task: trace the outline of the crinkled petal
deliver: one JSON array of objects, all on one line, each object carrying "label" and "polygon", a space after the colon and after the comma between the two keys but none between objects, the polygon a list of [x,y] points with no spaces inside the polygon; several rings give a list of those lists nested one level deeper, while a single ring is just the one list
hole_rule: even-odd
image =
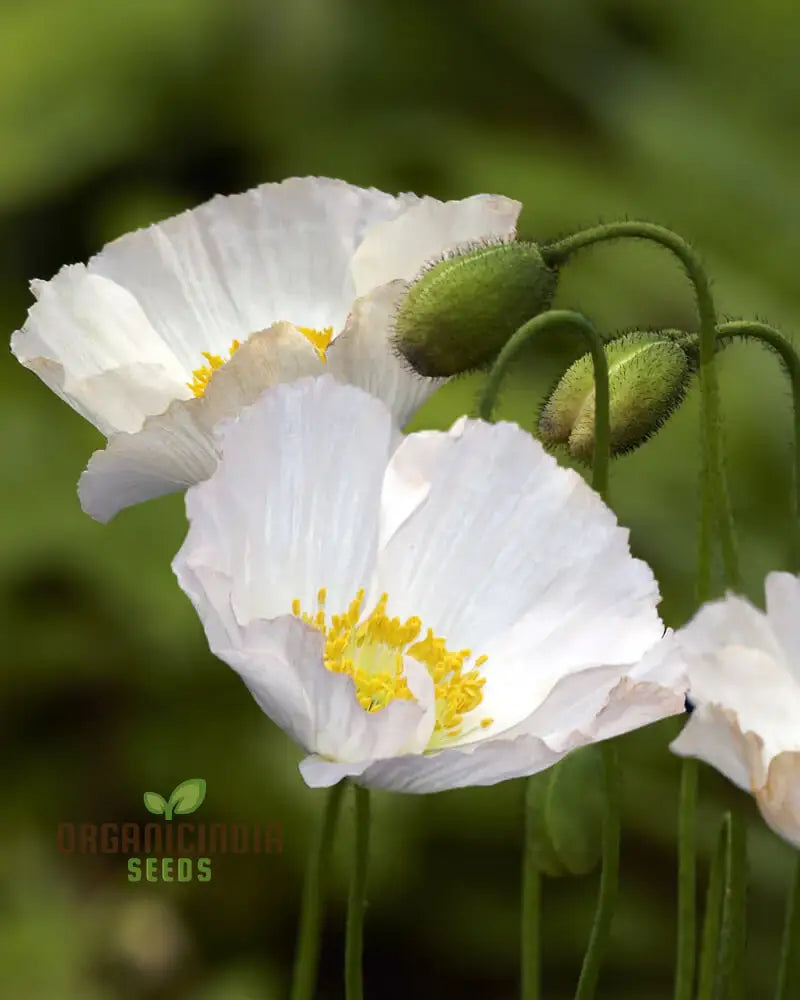
[{"label": "crinkled petal", "polygon": [[417,374],[395,350],[391,341],[391,332],[396,308],[406,289],[404,282],[397,281],[378,288],[356,301],[348,319],[343,333],[334,340],[327,353],[330,372],[342,381],[361,387],[384,401],[401,427],[405,426],[415,412],[446,380],[426,378]]},{"label": "crinkled petal", "polygon": [[30,309],[25,325],[12,336],[11,349],[21,363],[36,373],[52,390],[106,435],[116,431],[137,431],[148,414],[162,412],[173,399],[189,396],[183,367],[149,321],[136,299],[126,290],[108,279],[89,273],[82,264],[65,267],[49,282],[32,282],[32,288],[38,300]]},{"label": "crinkled petal", "polygon": [[538,708],[505,736],[525,733],[538,736],[553,750],[564,752],[587,743],[611,738],[683,712],[688,680],[683,663],[671,635],[648,651],[640,661],[632,665],[592,667],[566,675],[559,680]]},{"label": "crinkled petal", "polygon": [[415,614],[453,649],[467,648],[489,660],[480,670],[487,681],[476,716],[493,718],[498,728],[507,729],[531,714],[562,676],[591,666],[634,663],[661,638],[664,629],[656,612],[658,587],[648,566],[630,556],[627,531],[617,526],[614,515],[575,472],[561,468],[529,434],[512,424],[490,424],[466,420],[442,435],[434,466],[429,462],[430,438],[406,437],[393,457],[390,469],[398,463],[411,467],[418,452],[430,478],[426,497],[387,541],[378,561],[378,587],[389,594],[389,611],[402,618]]},{"label": "crinkled petal", "polygon": [[383,403],[354,387],[341,385],[328,376],[275,386],[237,419],[220,428],[222,458],[214,476],[187,492],[187,512],[192,525],[176,562],[201,562],[228,575],[231,582],[231,603],[241,624],[260,618],[273,618],[290,612],[296,597],[305,611],[315,612],[318,589],[328,588],[327,608],[333,613],[344,612],[360,587],[368,587],[373,573],[378,527],[380,493],[385,466],[400,434]]},{"label": "crinkled petal", "polygon": [[543,742],[534,737],[524,735],[511,739],[497,739],[427,754],[407,755],[371,764],[354,778],[360,784],[392,791],[417,794],[438,792],[463,787],[492,785],[503,781],[536,773],[555,764],[563,755],[550,750]]},{"label": "crinkled petal", "polygon": [[378,286],[397,279],[413,280],[425,264],[460,246],[488,240],[512,239],[515,234],[517,220],[522,206],[520,202],[498,195],[480,194],[462,200],[441,202],[427,196],[391,220],[374,224],[367,232],[353,258],[352,267],[356,296],[361,296]]},{"label": "crinkled petal", "polygon": [[[127,506],[186,488],[208,478],[217,464],[217,449],[213,430],[218,421],[235,416],[243,407],[253,403],[264,389],[275,384],[323,371],[325,366],[307,339],[292,324],[282,323],[256,334],[239,349],[228,363],[214,373],[203,396],[173,402],[163,414],[147,418],[142,429],[133,434],[113,435],[105,449],[95,452],[79,482],[79,496],[83,509],[98,521],[106,522]],[[279,433],[279,427],[272,427],[271,434]]]},{"label": "crinkled petal", "polygon": [[787,665],[794,675],[796,681],[800,684],[800,577],[785,572],[775,572],[768,574],[765,584],[767,612],[769,623],[777,638],[784,652]]},{"label": "crinkled petal", "polygon": [[797,613],[800,608],[797,579],[788,574],[774,573],[766,578],[767,614],[760,611],[746,601],[729,593],[725,599],[705,605],[676,636],[689,674],[694,712],[671,748],[675,753],[705,760],[740,787],[751,790],[768,824],[793,844],[800,846],[800,687],[797,674]]},{"label": "crinkled petal", "polygon": [[353,254],[370,225],[393,218],[418,199],[411,194],[395,197],[373,189],[362,189],[334,179],[306,177],[261,186],[241,194],[214,198],[199,207],[115,240],[89,262],[89,270],[114,280],[134,295],[152,324],[189,372],[200,365],[202,350],[221,355],[234,341],[281,320],[316,328],[342,328],[355,293],[349,265]]},{"label": "crinkled petal", "polygon": [[[379,761],[384,764],[407,756],[420,756],[428,743],[435,723],[435,697],[432,679],[427,671],[413,660],[407,660],[405,675],[415,701],[395,700],[379,711],[372,713],[361,711],[366,719],[355,718],[349,724],[342,721],[342,714],[333,708],[325,714],[328,725],[324,741],[329,747],[329,757],[317,752],[301,762],[300,772],[309,787],[329,787],[345,777],[356,777]],[[353,735],[365,729],[369,735],[354,742]]]},{"label": "crinkled petal", "polygon": [[433,684],[414,686],[413,693],[425,701],[395,701],[379,712],[368,713],[358,703],[352,678],[329,670],[323,664],[323,638],[320,632],[291,615],[240,625],[230,604],[230,583],[217,572],[176,559],[174,567],[181,586],[191,598],[204,624],[211,651],[239,673],[262,711],[306,751],[347,763],[392,756],[406,752],[419,752],[427,742],[433,725]]},{"label": "crinkled petal", "polygon": [[680,756],[697,758],[709,764],[739,787],[752,793],[766,822],[780,835],[795,846],[800,847],[800,750],[784,751],[771,758],[766,752],[762,737],[751,731],[743,732],[735,713],[718,705],[699,705],[678,737],[669,748]]},{"label": "crinkled petal", "polygon": [[766,760],[785,750],[800,749],[800,686],[786,664],[785,654],[766,615],[741,598],[729,594],[725,599],[705,605],[687,625],[675,634],[687,666],[690,683],[689,698],[698,706],[713,704],[733,713],[742,732],[755,732],[764,742]]},{"label": "crinkled petal", "polygon": [[682,711],[685,681],[680,665],[665,647],[653,652],[625,673],[621,668],[601,667],[565,678],[536,713],[522,725],[502,736],[459,745],[434,753],[401,756],[393,760],[377,761],[350,775],[361,784],[400,792],[427,793],[468,786],[487,785],[536,773],[555,764],[572,750],[590,743],[607,739]]},{"label": "crinkled petal", "polygon": [[781,753],[770,762],[766,783],[755,790],[756,800],[765,819],[772,828],[794,846],[800,849],[800,751]]},{"label": "crinkled petal", "polygon": [[713,704],[703,704],[696,707],[680,734],[670,745],[670,749],[679,756],[697,758],[709,764],[740,788],[751,790],[751,782],[748,765],[751,755],[748,751],[747,740],[738,723],[735,713]]}]

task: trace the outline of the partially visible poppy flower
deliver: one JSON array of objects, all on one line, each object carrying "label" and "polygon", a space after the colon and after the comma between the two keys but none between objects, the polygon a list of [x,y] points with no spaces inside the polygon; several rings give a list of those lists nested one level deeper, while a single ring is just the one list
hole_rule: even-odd
[{"label": "partially visible poppy flower", "polygon": [[705,760],[738,786],[752,793],[767,823],[786,840],[800,848],[800,577],[775,571],[766,577],[766,612],[759,610],[742,597],[729,593],[725,599],[706,604],[674,638],[689,677],[689,698],[694,710],[680,735],[670,746],[675,753]]},{"label": "partially visible poppy flower", "polygon": [[330,179],[310,177],[264,185],[240,195],[215,198],[197,208],[114,241],[84,265],[65,266],[52,280],[31,283],[36,300],[25,324],[12,338],[12,352],[53,390],[109,438],[106,449],[94,454],[78,486],[83,509],[105,522],[126,506],[186,487],[207,477],[217,463],[212,426],[252,402],[267,385],[326,370],[383,398],[401,426],[442,381],[420,378],[396,356],[389,339],[394,311],[409,282],[426,262],[464,243],[513,238],[520,203],[499,196],[481,195],[447,203],[410,194],[395,196]]}]

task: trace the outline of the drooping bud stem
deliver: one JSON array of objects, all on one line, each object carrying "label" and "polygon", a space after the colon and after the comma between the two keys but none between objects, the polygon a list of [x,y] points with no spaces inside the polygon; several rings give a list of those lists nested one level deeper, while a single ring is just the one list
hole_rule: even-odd
[{"label": "drooping bud stem", "polygon": [[530,318],[548,309],[555,291],[556,272],[545,264],[539,247],[535,243],[515,241],[468,248],[429,265],[411,285],[397,312],[394,330],[396,347],[418,374],[431,377],[450,376],[475,369],[492,361],[517,328]]},{"label": "drooping bud stem", "polygon": [[[685,398],[694,368],[690,355],[667,333],[635,333],[622,334],[604,345],[609,371],[610,411],[610,447],[612,456],[637,448],[657,431]],[[594,452],[595,393],[591,357],[588,353],[574,363],[561,378],[545,402],[539,417],[539,432],[541,439],[549,444],[566,444],[572,457],[590,462]]]},{"label": "drooping bud stem", "polygon": [[609,399],[608,366],[601,338],[590,321],[578,313],[566,310],[551,310],[529,320],[520,327],[506,343],[496,360],[483,386],[477,405],[478,416],[487,421],[492,419],[492,415],[502,381],[511,363],[520,349],[533,337],[544,331],[566,327],[576,329],[587,341],[592,356],[595,390],[594,431],[596,446],[594,453],[592,487],[605,498],[608,482],[609,438]]},{"label": "drooping bud stem", "polygon": [[[707,275],[696,251],[682,237],[663,227],[647,222],[625,221],[600,225],[569,236],[541,248],[544,259],[550,267],[559,268],[577,251],[599,243],[628,238],[648,240],[666,248],[677,257],[693,285],[700,323],[700,378],[702,402],[701,434],[702,456],[700,526],[698,545],[697,597],[702,604],[711,597],[712,528],[717,523],[721,538],[727,583],[732,586],[740,586],[735,536],[722,458],[719,392],[715,365],[716,311]],[[682,987],[675,1000],[689,1000],[690,994],[688,987]]]},{"label": "drooping bud stem", "polygon": [[722,341],[732,339],[740,338],[758,341],[775,351],[779,356],[789,378],[792,393],[794,426],[794,508],[792,512],[792,568],[796,573],[800,568],[800,357],[787,338],[774,328],[763,323],[755,321],[732,321],[718,326],[718,339]]}]

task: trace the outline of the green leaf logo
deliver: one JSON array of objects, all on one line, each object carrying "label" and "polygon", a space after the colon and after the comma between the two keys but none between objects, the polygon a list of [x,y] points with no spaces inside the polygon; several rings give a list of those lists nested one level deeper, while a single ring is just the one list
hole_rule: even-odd
[{"label": "green leaf logo", "polygon": [[146,791],[143,796],[145,808],[151,813],[158,815],[162,815],[166,812],[167,806],[167,802],[161,795],[156,792]]},{"label": "green leaf logo", "polygon": [[206,783],[204,779],[198,778],[191,778],[180,783],[173,791],[167,804],[167,810],[164,818],[171,819],[173,814],[188,814],[197,810],[204,800],[206,792]]},{"label": "green leaf logo", "polygon": [[172,792],[168,801],[156,792],[144,792],[144,807],[151,813],[164,816],[165,820],[172,820],[174,814],[181,815],[189,814],[197,810],[205,799],[206,789],[206,783],[204,779],[198,778],[190,778],[178,784]]}]

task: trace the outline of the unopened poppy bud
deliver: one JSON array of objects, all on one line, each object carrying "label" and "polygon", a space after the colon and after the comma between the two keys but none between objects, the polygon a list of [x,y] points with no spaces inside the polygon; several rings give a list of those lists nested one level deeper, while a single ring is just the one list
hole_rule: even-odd
[{"label": "unopened poppy bud", "polygon": [[555,289],[557,273],[547,266],[536,243],[514,241],[468,248],[429,265],[411,285],[398,310],[395,320],[395,345],[414,369],[424,376],[449,376],[477,368],[493,360],[514,332],[528,320],[549,308]]},{"label": "unopened poppy bud", "polygon": [[[691,356],[677,340],[677,333],[670,332],[636,332],[623,335],[608,342],[604,347],[609,369],[611,455],[617,455],[637,448],[658,430],[684,399],[696,366]],[[592,356],[587,353],[570,367],[547,398],[539,416],[539,435],[547,444],[566,444],[571,455],[580,460],[591,461],[594,449],[595,423],[595,389]]]},{"label": "unopened poppy bud", "polygon": [[605,806],[603,761],[597,747],[585,747],[572,753],[553,767],[527,780],[526,799],[529,844],[533,851],[537,868],[544,874],[553,877],[589,874],[599,862],[602,850],[602,828]]}]

